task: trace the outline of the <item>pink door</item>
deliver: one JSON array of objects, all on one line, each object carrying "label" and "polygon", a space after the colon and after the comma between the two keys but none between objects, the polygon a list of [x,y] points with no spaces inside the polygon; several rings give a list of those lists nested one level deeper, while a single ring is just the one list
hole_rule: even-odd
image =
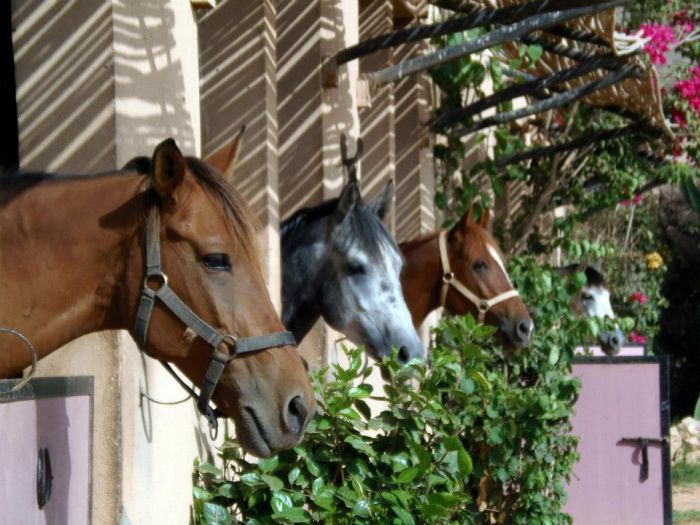
[{"label": "pink door", "polygon": [[[0,523],[8,525],[88,525],[90,521],[90,464],[91,440],[92,377],[73,378],[38,378],[10,396],[0,394]],[[0,381],[0,393],[6,392],[17,381]]]},{"label": "pink door", "polygon": [[668,427],[667,360],[657,357],[621,357],[607,358],[591,357],[574,360],[573,373],[581,379],[582,384],[572,420],[573,434],[579,437],[580,461],[576,464],[568,489],[569,499],[563,509],[573,517],[574,525],[658,525],[671,523],[670,479],[668,441]]}]

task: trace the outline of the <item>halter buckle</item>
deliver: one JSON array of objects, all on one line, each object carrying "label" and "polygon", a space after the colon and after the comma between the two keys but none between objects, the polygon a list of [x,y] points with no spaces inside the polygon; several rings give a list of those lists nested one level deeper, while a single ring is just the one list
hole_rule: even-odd
[{"label": "halter buckle", "polygon": [[442,279],[444,283],[449,284],[454,278],[454,272],[451,271],[449,272],[444,273]]},{"label": "halter buckle", "polygon": [[483,314],[484,314],[488,311],[490,307],[488,301],[485,299],[481,299],[478,304],[477,307],[479,311]]},{"label": "halter buckle", "polygon": [[[161,271],[160,272],[145,276],[144,281],[144,288],[147,288],[154,292],[158,292],[162,288],[167,287],[168,283],[168,278],[166,274]],[[148,285],[151,284],[157,285],[156,289]]]}]

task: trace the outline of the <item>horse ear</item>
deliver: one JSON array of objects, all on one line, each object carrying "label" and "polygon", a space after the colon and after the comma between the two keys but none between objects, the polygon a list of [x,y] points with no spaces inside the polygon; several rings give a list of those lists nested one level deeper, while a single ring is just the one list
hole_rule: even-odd
[{"label": "horse ear", "polygon": [[473,217],[473,211],[471,206],[466,213],[462,215],[462,216],[452,228],[452,231],[466,231],[468,227],[474,224]]},{"label": "horse ear", "polygon": [[488,228],[490,217],[490,209],[488,208],[483,208],[478,222],[479,226],[480,226],[485,229],[489,229]]},{"label": "horse ear", "polygon": [[337,212],[341,218],[348,214],[361,199],[359,188],[356,181],[349,181],[343,189],[338,200],[337,208]]},{"label": "horse ear", "polygon": [[603,275],[600,270],[592,265],[587,265],[584,270],[587,280],[587,284],[589,285],[601,287],[601,286],[605,286],[605,279]]},{"label": "horse ear", "polygon": [[380,195],[369,204],[369,208],[373,211],[383,220],[386,215],[389,211],[393,202],[394,192],[394,184],[393,180],[390,180]]},{"label": "horse ear", "polygon": [[170,197],[174,191],[181,183],[184,177],[185,171],[185,159],[172,138],[168,138],[156,147],[153,154],[150,177],[152,186],[161,198]]},{"label": "horse ear", "polygon": [[242,141],[242,136],[247,126],[243,125],[238,132],[235,137],[205,158],[205,162],[220,171],[229,182],[231,183],[235,166],[237,162]]},{"label": "horse ear", "polygon": [[581,263],[574,263],[569,265],[561,267],[556,267],[552,268],[559,276],[564,277],[570,276],[577,272],[581,270]]}]

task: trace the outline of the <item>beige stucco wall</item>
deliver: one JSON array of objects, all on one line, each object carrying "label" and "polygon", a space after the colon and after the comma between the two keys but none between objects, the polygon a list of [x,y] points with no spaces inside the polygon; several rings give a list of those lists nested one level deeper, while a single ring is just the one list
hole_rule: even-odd
[{"label": "beige stucco wall", "polygon": [[[146,3],[136,0],[51,2],[15,0],[12,4],[20,143],[20,167],[82,174],[118,168],[135,155],[150,155],[155,144],[172,135],[185,154],[200,154],[199,86],[196,21],[188,1],[180,0]],[[157,363],[141,355],[127,332],[108,332],[82,337],[40,361],[37,375],[94,375],[95,381],[92,487],[92,523],[113,524],[188,523],[191,500],[191,471],[193,458],[208,451],[205,433],[191,401],[174,407],[140,403],[139,389],[145,389],[151,396],[164,400],[182,399],[183,391]]]}]

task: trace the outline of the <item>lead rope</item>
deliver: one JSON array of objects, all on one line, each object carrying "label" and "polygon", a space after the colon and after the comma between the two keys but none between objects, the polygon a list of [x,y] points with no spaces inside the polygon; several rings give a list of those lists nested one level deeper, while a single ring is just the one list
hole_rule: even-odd
[{"label": "lead rope", "polygon": [[35,374],[37,363],[37,353],[36,349],[30,340],[20,332],[13,329],[0,327],[0,333],[9,333],[14,335],[24,342],[29,349],[31,353],[32,362],[30,370],[28,374],[12,388],[4,392],[0,392],[0,396],[5,396],[22,388],[28,383]]},{"label": "lead rope", "polygon": [[441,290],[440,306],[444,309],[450,285],[454,288],[462,295],[476,306],[478,313],[478,317],[477,321],[481,323],[484,321],[486,313],[494,306],[508,299],[519,296],[518,290],[512,289],[500,294],[490,299],[480,298],[455,278],[454,272],[450,269],[449,258],[447,253],[446,238],[447,232],[443,230],[439,235],[439,249],[443,274],[442,278],[443,284]]}]

